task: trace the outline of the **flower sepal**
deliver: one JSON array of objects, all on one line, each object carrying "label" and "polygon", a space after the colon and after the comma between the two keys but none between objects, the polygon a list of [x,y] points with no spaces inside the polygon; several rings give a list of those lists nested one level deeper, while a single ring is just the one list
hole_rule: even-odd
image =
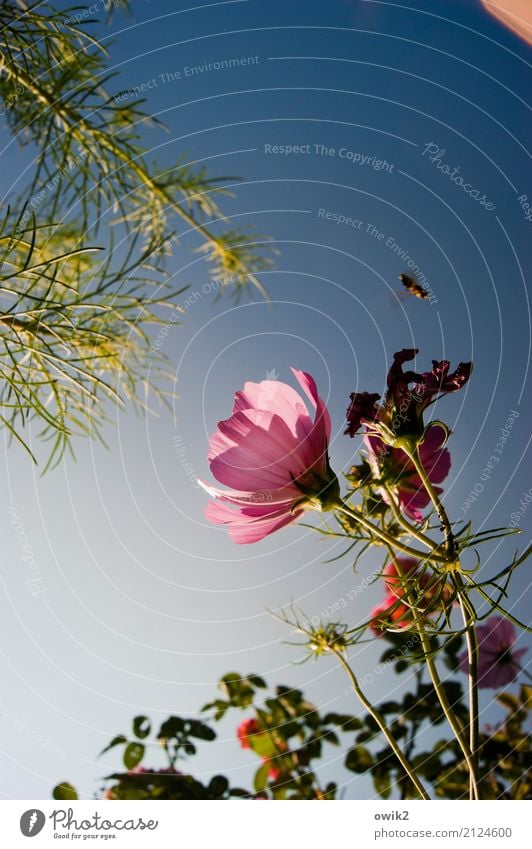
[{"label": "flower sepal", "polygon": [[430,428],[438,427],[443,431],[445,435],[444,440],[440,444],[440,448],[444,448],[451,434],[451,430],[445,423],[440,420],[433,420],[428,423],[423,432],[421,436],[418,440],[418,445],[422,445],[428,435]]},{"label": "flower sepal", "polygon": [[292,513],[302,510],[313,510],[319,512],[326,512],[337,509],[341,502],[340,487],[338,478],[328,465],[328,478],[325,480],[316,474],[306,475],[304,483],[294,478],[293,482],[297,489],[301,491],[303,497],[294,503],[291,509]]}]

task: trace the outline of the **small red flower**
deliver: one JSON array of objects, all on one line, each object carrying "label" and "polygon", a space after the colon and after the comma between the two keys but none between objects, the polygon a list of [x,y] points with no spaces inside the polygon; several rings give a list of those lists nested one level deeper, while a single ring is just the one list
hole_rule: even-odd
[{"label": "small red flower", "polygon": [[[268,773],[269,778],[273,781],[277,781],[281,773],[280,769],[271,763],[269,766]],[[263,763],[268,763],[269,758],[263,758]]]},{"label": "small red flower", "polygon": [[249,749],[251,748],[249,740],[250,736],[261,733],[261,730],[257,721],[255,718],[248,718],[240,723],[237,729],[237,737],[240,742],[241,747],[245,749]]},{"label": "small red flower", "polygon": [[410,610],[408,606],[400,602],[397,596],[391,593],[387,593],[383,601],[372,609],[370,627],[379,636],[386,630],[408,627],[412,624],[412,619]]},{"label": "small red flower", "polygon": [[[398,558],[386,565],[383,571],[386,594],[384,600],[372,610],[370,627],[378,634],[385,630],[411,627],[414,620],[410,604],[415,604],[416,609],[423,615],[429,615],[441,609],[443,605],[449,602],[452,594],[451,589],[437,573],[427,568],[413,558]],[[405,600],[409,596],[407,604]]]}]

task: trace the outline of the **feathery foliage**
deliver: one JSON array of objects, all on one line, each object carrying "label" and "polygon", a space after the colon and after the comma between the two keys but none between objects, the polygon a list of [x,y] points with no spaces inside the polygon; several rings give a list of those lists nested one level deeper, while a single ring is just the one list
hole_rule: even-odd
[{"label": "feathery foliage", "polygon": [[[32,454],[28,422],[37,419],[42,437],[52,441],[48,466],[60,460],[74,433],[102,434],[107,399],[147,404],[148,377],[153,389],[165,372],[164,358],[151,347],[150,330],[164,320],[164,310],[178,310],[175,299],[182,289],[174,292],[165,279],[164,260],[177,240],[171,223],[178,218],[200,239],[197,250],[202,252],[215,280],[239,293],[251,284],[264,291],[256,275],[271,262],[254,249],[259,237],[240,231],[221,229],[225,220],[217,201],[231,192],[223,185],[234,178],[210,178],[203,166],[196,168],[182,158],[166,171],[147,163],[141,139],[148,126],[161,126],[142,110],[142,101],[111,96],[106,88],[115,75],[106,70],[108,51],[90,32],[91,21],[83,16],[84,6],[58,11],[53,4],[12,0],[0,4],[0,96],[3,118],[20,145],[30,145],[34,158],[30,181],[10,207],[4,202],[0,232],[0,421]],[[108,12],[127,9],[127,3],[109,4]],[[164,401],[165,391],[156,387],[155,392]]]}]

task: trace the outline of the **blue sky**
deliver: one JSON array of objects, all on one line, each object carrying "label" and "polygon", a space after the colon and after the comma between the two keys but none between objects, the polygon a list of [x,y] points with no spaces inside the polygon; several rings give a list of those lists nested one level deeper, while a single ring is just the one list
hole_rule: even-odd
[{"label": "blue sky", "polygon": [[[175,285],[190,286],[182,325],[170,328],[161,348],[171,358],[177,396],[173,411],[150,417],[110,411],[116,425],[105,434],[110,448],[79,441],[76,456],[42,478],[16,446],[5,452],[2,509],[6,555],[2,581],[2,794],[8,798],[46,798],[55,782],[68,778],[88,797],[118,760],[112,755],[96,761],[97,752],[139,712],[160,720],[171,712],[192,715],[214,695],[216,679],[229,670],[261,672],[270,682],[302,686],[318,706],[357,711],[340,672],[328,660],[297,666],[298,651],[281,643],[288,634],[267,611],[292,600],[313,616],[348,595],[381,561],[368,556],[354,576],[349,558],[323,565],[341,549],[296,526],[251,548],[233,546],[222,529],[205,525],[205,495],[195,484],[196,475],[208,480],[207,441],[218,420],[230,415],[234,390],[272,374],[290,381],[290,365],[313,374],[333,416],[332,465],[338,472],[348,467],[359,444],[341,434],[350,391],[381,391],[393,351],[416,345],[422,370],[434,359],[475,360],[474,377],[463,392],[443,400],[434,413],[451,426],[452,469],[445,488],[450,514],[488,528],[508,523],[531,485],[527,474],[530,313],[525,284],[531,241],[522,196],[530,196],[530,154],[526,151],[531,50],[486,16],[475,0],[385,3],[350,0],[195,4],[133,1],[134,22],[116,15],[109,30],[99,21],[94,30],[113,39],[110,64],[120,74],[115,93],[143,85],[148,109],[164,120],[169,132],[146,130],[148,154],[169,167],[177,158],[206,163],[211,174],[243,178],[224,207],[232,223],[270,236],[279,253],[274,269],[260,277],[272,300],[236,301],[213,290],[195,235],[176,222],[181,237],[169,265]],[[254,761],[233,742],[237,715],[221,727],[219,748],[207,747],[196,762],[199,772],[225,771],[237,784],[248,782]],[[28,160],[2,128],[2,192],[8,195]],[[402,296],[398,277],[410,259],[423,273],[434,295],[431,304]],[[341,754],[330,748],[321,774],[342,778],[347,799],[372,795],[367,781],[341,771]],[[464,508],[513,412],[517,412],[501,456],[474,503]],[[27,565],[21,558],[20,535],[34,552],[44,592],[34,597],[29,590]],[[358,623],[381,595],[373,586],[350,601],[345,616]],[[483,575],[505,566],[515,548],[515,539],[489,551]],[[354,663],[362,675],[376,669],[382,645],[361,646]],[[405,679],[374,676],[367,693],[376,700],[405,685]],[[527,566],[513,585],[512,610],[526,619]],[[532,511],[522,516],[520,546],[527,545]],[[485,692],[486,717],[492,722],[499,715]],[[450,176],[461,175],[468,191]]]}]

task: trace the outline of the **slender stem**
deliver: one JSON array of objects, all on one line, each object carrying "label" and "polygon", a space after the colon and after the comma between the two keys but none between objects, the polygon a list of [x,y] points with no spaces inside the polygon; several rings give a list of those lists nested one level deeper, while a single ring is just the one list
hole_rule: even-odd
[{"label": "slender stem", "polygon": [[469,722],[469,736],[471,753],[475,764],[475,772],[478,780],[479,721],[478,684],[478,672],[479,652],[478,639],[475,626],[476,618],[475,611],[466,595],[462,576],[458,573],[452,576],[456,588],[459,604],[465,627],[465,632],[468,656],[468,684],[470,717]]},{"label": "slender stem", "polygon": [[417,630],[421,643],[426,663],[433,686],[436,692],[445,716],[454,734],[466,761],[469,770],[470,778],[470,785],[472,798],[479,800],[478,785],[478,772],[475,759],[465,739],[462,726],[455,714],[448,700],[442,685],[436,665],[432,656],[430,644],[424,631],[421,625]]},{"label": "slender stem", "polygon": [[440,520],[443,530],[445,538],[446,546],[449,558],[455,559],[456,555],[455,543],[450,522],[445,510],[433,485],[424,467],[419,454],[419,448],[417,445],[415,451],[409,452],[406,448],[402,448],[414,465],[417,473],[421,480],[431,500]]},{"label": "slender stem", "polygon": [[[409,739],[406,747],[405,754],[406,757],[409,761],[414,749],[416,740],[416,736],[420,723],[419,719],[416,717],[412,719]],[[416,703],[420,696],[420,688],[422,680],[422,668],[420,667],[415,671],[416,683],[416,691],[415,695]],[[401,798],[405,800],[405,788],[403,787]]]},{"label": "slender stem", "polygon": [[[469,748],[465,744],[461,729],[442,689],[436,666],[431,658],[426,656],[426,660],[433,684],[439,696],[441,705],[467,761],[470,774],[470,791],[472,798],[479,799],[478,751],[479,733],[478,684],[478,642],[475,627],[476,616],[466,596],[464,585],[460,571],[452,572],[452,577],[457,593],[465,630],[468,654],[469,712]],[[414,465],[417,473],[425,488],[439,517],[443,529],[448,556],[451,561],[456,560],[456,546],[449,518],[421,461],[418,445],[414,451],[403,449]],[[419,633],[425,653],[426,636],[420,627]]]},{"label": "slender stem", "polygon": [[371,704],[361,690],[357,679],[348,662],[339,650],[331,647],[331,650],[336,656],[349,677],[352,687],[355,693],[364,707],[376,722],[406,774],[416,789],[420,797],[425,800],[429,800],[430,797],[415,773],[411,765],[398,745],[387,725],[380,711]]},{"label": "slender stem", "polygon": [[[405,753],[408,758],[412,755],[416,740],[415,740],[417,731],[419,726],[419,720],[416,716],[412,721],[412,724],[410,732],[410,736],[407,744],[407,748]],[[417,702],[420,696],[420,688],[422,677],[422,673],[421,668],[417,669],[415,674],[416,678],[416,690],[415,697]]]},{"label": "slender stem", "polygon": [[407,533],[421,543],[427,546],[432,552],[434,549],[434,542],[422,532],[406,520],[402,514],[395,500],[395,496],[386,484],[382,484],[382,487],[386,493],[389,500],[389,505],[395,520]]},{"label": "slender stem", "polygon": [[363,516],[346,506],[343,502],[339,501],[335,509],[345,514],[359,523],[363,527],[389,547],[397,549],[410,556],[422,561],[429,560],[433,560],[442,563],[449,563],[448,558],[433,552],[428,555],[424,552],[418,550],[404,544],[389,535],[388,533],[372,523]]}]

